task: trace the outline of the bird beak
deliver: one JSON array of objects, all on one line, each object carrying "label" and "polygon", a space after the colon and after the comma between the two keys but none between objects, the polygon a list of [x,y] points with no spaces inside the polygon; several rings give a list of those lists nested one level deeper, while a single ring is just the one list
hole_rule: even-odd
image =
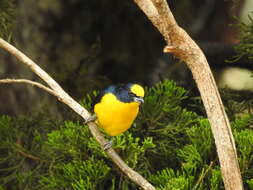
[{"label": "bird beak", "polygon": [[141,97],[134,97],[134,101],[140,103],[144,103],[144,99]]}]

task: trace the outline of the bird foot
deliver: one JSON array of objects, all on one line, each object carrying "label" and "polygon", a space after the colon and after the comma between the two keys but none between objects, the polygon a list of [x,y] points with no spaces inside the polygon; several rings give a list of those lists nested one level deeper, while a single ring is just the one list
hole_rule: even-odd
[{"label": "bird foot", "polygon": [[94,114],[90,116],[85,122],[85,124],[89,123],[90,122],[94,122],[97,118],[96,114]]},{"label": "bird foot", "polygon": [[110,141],[104,144],[103,147],[104,150],[107,150],[112,147],[113,141],[111,139]]}]

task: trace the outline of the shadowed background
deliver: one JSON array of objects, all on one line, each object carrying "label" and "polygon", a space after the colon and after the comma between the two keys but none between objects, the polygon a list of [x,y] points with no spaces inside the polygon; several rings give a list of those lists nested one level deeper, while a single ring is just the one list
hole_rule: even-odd
[{"label": "shadowed background", "polygon": [[[56,0],[40,0],[36,1],[24,0],[22,1],[11,1],[14,12],[12,19],[11,36],[12,43],[37,63],[47,72],[72,96],[77,99],[81,99],[87,93],[95,89],[100,89],[112,83],[137,82],[149,86],[165,78],[173,79],[180,85],[190,89],[197,94],[191,75],[185,65],[175,60],[172,56],[163,54],[162,50],[165,44],[162,37],[145,16],[132,1],[103,0],[99,1],[73,0],[64,1]],[[171,9],[180,25],[195,39],[207,56],[210,66],[215,73],[217,81],[221,78],[219,72],[229,65],[224,61],[230,59],[236,53],[232,44],[237,43],[237,37],[238,29],[234,26],[229,26],[236,21],[231,17],[240,15],[244,9],[244,1],[192,0],[181,0],[176,2],[169,1]],[[51,96],[33,87],[19,84],[15,85],[0,85],[0,113],[13,115],[29,113],[38,109],[42,109],[60,116],[59,112],[64,112],[64,108]],[[33,73],[0,49],[0,78],[27,78],[33,80],[40,80]],[[252,69],[252,65],[245,59],[235,66]]]}]

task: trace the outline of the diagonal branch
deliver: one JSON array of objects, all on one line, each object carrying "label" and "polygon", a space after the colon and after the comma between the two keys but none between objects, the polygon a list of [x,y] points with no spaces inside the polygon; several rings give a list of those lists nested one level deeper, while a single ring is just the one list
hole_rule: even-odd
[{"label": "diagonal branch", "polygon": [[[166,53],[171,53],[181,60],[185,62],[188,67],[191,71],[195,80],[201,95],[212,130],[221,167],[222,176],[226,190],[242,190],[243,188],[242,180],[239,166],[237,158],[237,154],[234,140],[229,121],[227,116],[219,93],[213,76],[205,56],[198,46],[182,28],[178,26],[167,4],[166,0],[134,0],[134,1],[146,15],[163,36],[167,44],[163,51]],[[155,6],[156,10],[153,10]]]},{"label": "diagonal branch", "polygon": [[43,80],[47,83],[50,88],[55,92],[59,100],[68,105],[82,117],[86,120],[90,117],[90,115],[88,111],[86,110],[79,104],[75,101],[60,87],[58,83],[54,80],[42,69],[34,62],[28,57],[20,51],[10,44],[1,38],[0,39],[0,47],[4,49],[10,53],[14,56],[22,63],[26,65],[36,74]]},{"label": "diagonal branch", "polygon": [[[68,106],[74,111],[78,114],[86,121],[87,121],[91,114],[65,92],[53,78],[52,78],[34,62],[28,57],[20,51],[10,44],[1,38],[0,39],[0,47],[4,49],[12,55],[16,57],[20,62],[26,65],[36,74],[44,81],[46,82],[51,89],[48,91],[48,87],[43,86],[31,81],[27,81],[23,79],[20,79],[26,83],[35,85],[40,88],[53,93],[58,99],[58,100],[62,102]],[[155,190],[155,188],[144,178],[138,173],[128,166],[126,164],[115,151],[115,150],[111,148],[106,151],[108,155],[112,160],[121,170],[125,175],[129,177],[132,181],[140,186],[145,190]],[[103,136],[98,129],[95,123],[89,121],[88,125],[91,132],[94,137],[100,144],[103,148],[107,142]]]}]

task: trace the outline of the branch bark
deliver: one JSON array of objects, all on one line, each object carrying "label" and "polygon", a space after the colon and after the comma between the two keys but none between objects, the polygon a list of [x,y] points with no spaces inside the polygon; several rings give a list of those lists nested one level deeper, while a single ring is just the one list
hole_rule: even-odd
[{"label": "branch bark", "polygon": [[243,190],[243,185],[239,165],[237,159],[237,154],[234,140],[228,118],[226,114],[213,76],[205,56],[198,46],[182,28],[178,26],[167,4],[166,0],[133,0],[146,15],[163,36],[167,44],[163,51],[166,53],[171,53],[181,60],[185,62],[189,69],[190,69],[199,89],[211,126],[216,146],[221,168],[222,175],[225,187],[226,190]]},{"label": "branch bark", "polygon": [[[40,88],[57,97],[59,101],[63,102],[65,104],[82,117],[86,122],[90,116],[90,113],[66,93],[53,78],[52,78],[34,62],[28,57],[20,51],[10,44],[1,38],[0,39],[0,48],[4,49],[19,60],[19,61],[27,66],[44,81],[46,82],[49,87],[47,87],[41,84],[36,82],[23,79],[4,79],[0,81],[0,83],[25,83],[29,84],[34,85]],[[155,190],[155,188],[144,178],[138,173],[128,166],[112,148],[106,150],[107,154],[112,160],[121,170],[124,174],[130,178],[133,182],[140,186],[145,190]],[[95,139],[99,142],[102,147],[108,143],[98,129],[95,123],[91,122],[87,124],[91,132]]]},{"label": "branch bark", "polygon": [[3,84],[18,83],[31,84],[29,85],[35,86],[46,91],[50,94],[56,96],[57,96],[54,91],[49,88],[45,86],[40,83],[33,81],[25,79],[0,79],[0,85],[1,83]]}]

